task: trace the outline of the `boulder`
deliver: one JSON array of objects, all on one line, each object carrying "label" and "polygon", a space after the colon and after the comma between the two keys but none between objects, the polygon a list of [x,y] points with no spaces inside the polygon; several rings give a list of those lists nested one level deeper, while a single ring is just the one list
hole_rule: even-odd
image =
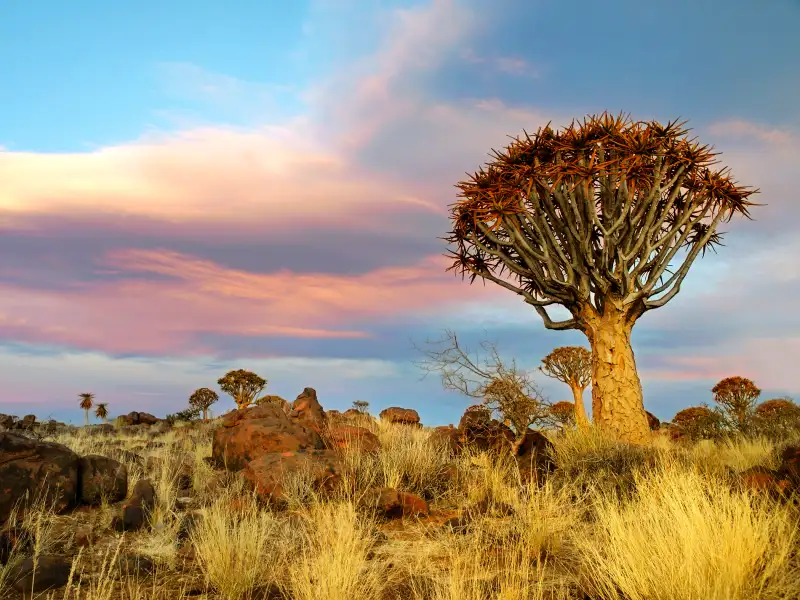
[{"label": "boulder", "polygon": [[266,395],[256,400],[256,405],[259,406],[265,404],[273,404],[277,406],[287,414],[289,414],[292,410],[292,405],[288,401],[281,397],[276,395]]},{"label": "boulder", "polygon": [[310,477],[312,489],[316,492],[323,494],[331,492],[341,479],[342,465],[337,453],[332,450],[301,449],[297,451],[277,452],[264,454],[250,461],[243,470],[244,479],[254,488],[256,494],[262,501],[280,504],[285,500],[284,489],[285,478],[291,474],[302,472]]},{"label": "boulder", "polygon": [[303,391],[296,399],[292,405],[292,409],[289,416],[301,424],[314,430],[319,434],[324,428],[327,421],[325,413],[317,398],[316,391],[312,388],[306,387]]},{"label": "boulder", "polygon": [[53,512],[57,514],[62,513],[75,505],[78,491],[78,457],[72,450],[60,444],[33,440],[22,435],[9,432],[0,432],[0,523],[6,522],[16,502],[22,502],[28,493],[32,499],[40,495],[48,507],[52,505]]},{"label": "boulder", "polygon": [[36,416],[32,414],[29,414],[24,416],[22,420],[16,423],[16,428],[22,430],[26,431],[30,431],[34,429],[38,424],[36,421]]},{"label": "boulder", "polygon": [[397,407],[390,407],[381,411],[379,414],[380,420],[395,424],[401,424],[415,426],[420,426],[420,418],[416,410]]},{"label": "boulder", "polygon": [[795,487],[800,488],[800,445],[790,445],[783,450],[780,457],[781,462],[778,468],[778,476],[789,481]]},{"label": "boulder", "polygon": [[332,448],[345,449],[352,448],[364,452],[377,452],[380,448],[380,442],[377,436],[366,428],[348,425],[342,425],[329,429],[326,435],[327,440]]},{"label": "boulder", "polygon": [[90,455],[80,458],[78,463],[79,481],[79,502],[89,505],[99,505],[105,498],[110,504],[124,499],[127,495],[127,480],[128,476],[127,467],[114,459],[98,455]]},{"label": "boulder", "polygon": [[248,462],[269,453],[291,452],[306,449],[325,449],[322,439],[316,430],[304,426],[295,419],[291,419],[277,406],[269,404],[242,409],[237,409],[226,414],[223,419],[222,426],[215,430],[212,445],[212,462],[219,467],[224,467],[230,470],[242,470]]},{"label": "boulder", "polygon": [[457,452],[461,450],[461,431],[451,425],[435,427],[431,435],[431,441],[437,444],[441,444],[446,448],[453,452]]},{"label": "boulder", "polygon": [[515,455],[522,473],[529,473],[535,477],[537,483],[542,483],[544,476],[552,472],[556,466],[554,458],[554,445],[545,435],[538,431],[527,429],[515,450]]},{"label": "boulder", "polygon": [[16,419],[14,416],[0,413],[0,429],[4,429],[8,430],[12,429],[15,423]]},{"label": "boulder", "polygon": [[14,567],[8,575],[14,589],[24,595],[28,595],[58,588],[65,586],[68,582],[72,566],[72,561],[69,557],[58,555],[44,554],[38,556],[35,562],[32,557],[25,558],[21,563]]},{"label": "boulder", "polygon": [[656,431],[660,429],[660,423],[659,419],[649,412],[645,410],[648,423],[650,430]]},{"label": "boulder", "polygon": [[123,504],[121,515],[113,520],[112,527],[118,531],[135,531],[140,529],[149,523],[150,516],[155,507],[156,499],[155,491],[154,487],[149,479],[144,479],[138,481],[134,487],[130,498]]},{"label": "boulder", "polygon": [[385,519],[394,519],[424,516],[429,515],[429,507],[427,502],[415,494],[398,491],[392,488],[378,488],[367,491],[361,502],[364,507],[376,511],[379,516]]},{"label": "boulder", "polygon": [[511,450],[514,444],[515,436],[512,430],[504,424],[496,420],[492,419],[485,423],[477,421],[467,420],[463,427],[460,426],[462,445],[470,447],[478,451],[482,451],[494,453],[502,453]]}]

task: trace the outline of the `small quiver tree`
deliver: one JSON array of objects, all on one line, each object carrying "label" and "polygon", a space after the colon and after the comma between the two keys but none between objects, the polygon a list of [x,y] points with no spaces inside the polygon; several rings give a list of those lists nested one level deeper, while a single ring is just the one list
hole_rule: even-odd
[{"label": "small quiver tree", "polygon": [[734,432],[747,435],[752,431],[752,419],[755,413],[756,403],[761,391],[750,379],[738,376],[724,378],[712,388],[713,398],[718,407],[718,412],[723,418],[726,426]]},{"label": "small quiver tree", "polygon": [[244,409],[251,405],[259,394],[267,384],[267,380],[250,371],[240,369],[230,371],[224,376],[218,380],[218,384],[223,392],[231,396],[236,403],[238,409]]},{"label": "small quiver tree", "polygon": [[212,404],[218,401],[218,394],[209,388],[199,388],[193,392],[189,399],[189,403],[190,407],[199,411],[202,411],[203,421],[208,421],[208,410]]},{"label": "small quiver tree", "polygon": [[584,390],[591,382],[591,352],[584,348],[579,346],[568,346],[555,349],[542,360],[542,364],[539,368],[544,374],[567,384],[573,393],[575,414],[574,421],[581,427],[585,427],[589,424],[584,406],[583,399]]}]

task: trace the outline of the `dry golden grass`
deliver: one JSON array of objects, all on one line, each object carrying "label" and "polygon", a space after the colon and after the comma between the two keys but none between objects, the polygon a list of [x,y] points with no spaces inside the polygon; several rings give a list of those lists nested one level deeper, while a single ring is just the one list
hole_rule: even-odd
[{"label": "dry golden grass", "polygon": [[[79,453],[108,455],[125,461],[133,484],[145,476],[155,484],[158,500],[151,529],[112,539],[112,543],[82,550],[75,559],[72,585],[47,598],[69,600],[157,600],[182,597],[183,588],[176,583],[191,568],[206,587],[198,597],[210,600],[248,600],[265,597],[266,589],[295,600],[485,600],[578,600],[588,594],[595,600],[796,600],[800,582],[798,509],[733,487],[730,474],[757,465],[775,468],[778,445],[765,439],[704,442],[687,447],[656,436],[648,448],[632,448],[610,440],[593,427],[552,436],[558,469],[541,488],[524,482],[513,459],[468,452],[455,456],[430,440],[430,430],[364,420],[364,424],[379,437],[383,449],[375,455],[345,449],[341,454],[345,470],[342,488],[330,498],[316,494],[306,473],[295,473],[284,480],[289,509],[278,513],[256,503],[239,477],[214,471],[203,459],[211,454],[210,432],[214,425],[167,433],[154,440],[145,435],[90,436],[80,433],[58,439]],[[384,524],[358,508],[361,494],[372,487],[388,487],[419,494],[431,502],[432,518]],[[187,568],[178,559],[177,531],[184,511],[177,502],[181,478],[189,472],[194,509],[202,516],[189,541],[197,559]],[[52,517],[45,506],[27,512],[23,521],[32,538],[34,551],[40,554],[65,543],[63,529],[55,525],[71,517]],[[160,569],[158,578],[120,579],[112,567],[121,551],[152,558]],[[116,507],[105,504],[89,513],[90,524],[105,531]],[[441,526],[446,517],[468,514],[468,529],[460,531]],[[120,447],[141,456],[144,464],[119,451]],[[5,568],[0,568],[0,598],[4,583]]]},{"label": "dry golden grass", "polygon": [[798,541],[797,516],[787,507],[777,505],[765,497],[737,491],[695,469],[674,468],[635,473],[637,491],[634,499],[624,502],[609,494],[598,497],[595,508],[597,519],[591,535],[575,539],[584,574],[594,591],[594,597],[604,600],[618,599],[621,595],[630,600],[668,600],[700,598],[711,600],[739,600],[759,598],[790,598],[800,590],[800,571],[795,561]]}]

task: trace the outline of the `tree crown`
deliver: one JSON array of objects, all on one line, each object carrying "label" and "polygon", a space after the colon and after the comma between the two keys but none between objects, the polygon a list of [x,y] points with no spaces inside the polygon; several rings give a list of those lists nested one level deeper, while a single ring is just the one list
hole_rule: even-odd
[{"label": "tree crown", "polygon": [[583,389],[588,386],[591,381],[592,368],[591,363],[591,352],[585,348],[578,346],[558,347],[542,360],[543,365],[539,368],[544,374],[570,385],[575,385]]},{"label": "tree crown", "polygon": [[93,405],[93,402],[95,395],[91,393],[81,393],[79,395],[80,401],[79,405],[81,409],[87,410],[91,409]]},{"label": "tree crown", "polygon": [[218,384],[223,392],[231,396],[236,402],[239,408],[245,407],[252,403],[256,397],[266,386],[267,380],[250,371],[240,369],[230,371],[224,376],[218,380]]},{"label": "tree crown", "polygon": [[97,417],[101,419],[105,418],[108,414],[107,409],[107,403],[98,403],[96,407],[95,413]]},{"label": "tree crown", "polygon": [[216,392],[208,388],[199,388],[193,392],[189,399],[189,406],[202,410],[206,410],[214,403],[218,401],[218,396]]},{"label": "tree crown", "polygon": [[[445,240],[456,247],[448,252],[454,260],[448,271],[493,282],[520,295],[536,309],[549,329],[583,329],[583,312],[591,308],[603,315],[606,301],[613,296],[634,316],[663,305],[675,296],[697,254],[722,242],[716,226],[738,213],[748,218],[749,197],[759,191],[737,186],[725,169],[711,170],[716,161],[711,149],[685,137],[684,122],[635,122],[626,117],[604,113],[554,132],[548,123],[531,136],[527,133],[514,139],[504,152],[493,151],[493,161],[458,185],[460,200],[450,207],[453,229]],[[554,323],[545,308],[555,304],[569,309],[574,318]],[[682,265],[664,278],[679,249],[687,251]]]}]

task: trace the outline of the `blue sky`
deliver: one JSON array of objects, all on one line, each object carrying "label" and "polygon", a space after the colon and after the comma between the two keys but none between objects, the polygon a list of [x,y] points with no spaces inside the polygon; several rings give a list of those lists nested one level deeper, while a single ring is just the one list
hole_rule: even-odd
[{"label": "blue sky", "polygon": [[[78,420],[77,393],[93,390],[115,415],[139,407],[160,414],[180,409],[193,389],[213,384],[228,368],[253,368],[269,379],[268,391],[293,399],[306,386],[316,387],[325,407],[343,409],[356,399],[417,408],[429,424],[454,422],[469,400],[443,391],[433,375],[420,382],[411,340],[419,346],[448,326],[475,347],[487,336],[504,355],[532,368],[556,345],[587,344],[578,332],[546,332],[534,312],[505,291],[465,284],[442,271],[440,237],[449,229],[445,207],[455,200],[453,185],[516,133],[606,110],[630,112],[635,119],[686,119],[703,142],[714,144],[739,181],[762,189],[754,222],[731,222],[725,248],[697,262],[677,299],[644,317],[633,333],[647,409],[666,419],[685,406],[711,400],[710,389],[719,378],[736,373],[753,377],[767,396],[800,394],[791,366],[800,348],[800,320],[792,306],[800,290],[793,171],[800,156],[799,2],[583,2],[441,1],[406,3],[325,0],[308,2],[165,3],[8,2],[0,10],[0,213],[0,375],[5,383],[0,411]],[[565,385],[538,378],[552,401],[569,396]]]}]

